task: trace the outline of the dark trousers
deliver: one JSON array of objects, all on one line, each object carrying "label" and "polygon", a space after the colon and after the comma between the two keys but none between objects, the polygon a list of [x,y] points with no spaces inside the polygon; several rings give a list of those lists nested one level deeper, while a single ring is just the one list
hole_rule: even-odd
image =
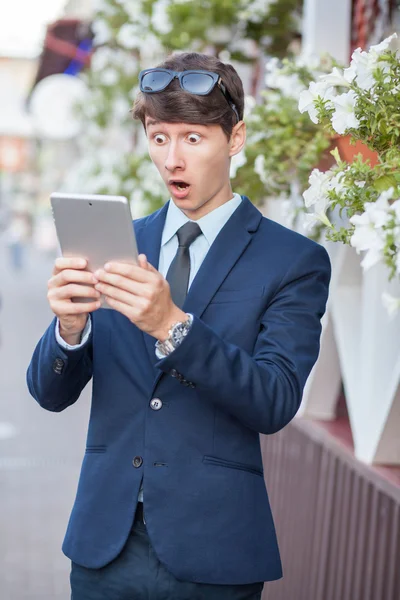
[{"label": "dark trousers", "polygon": [[142,512],[138,510],[138,514],[124,549],[116,559],[101,569],[88,569],[73,563],[70,576],[72,596],[70,600],[250,600],[260,600],[263,583],[256,583],[245,585],[223,585],[199,584],[177,580],[159,561],[151,546],[143,519]]}]

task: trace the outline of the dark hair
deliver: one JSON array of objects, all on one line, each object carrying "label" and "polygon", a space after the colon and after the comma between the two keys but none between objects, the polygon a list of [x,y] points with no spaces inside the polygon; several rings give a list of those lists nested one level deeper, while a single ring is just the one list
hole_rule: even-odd
[{"label": "dark hair", "polygon": [[[194,95],[182,89],[178,80],[174,79],[166,89],[160,93],[146,94],[139,91],[134,103],[132,111],[133,118],[140,120],[145,127],[145,116],[151,117],[162,122],[184,122],[198,124],[220,124],[229,141],[234,126],[237,122],[237,117],[219,88],[216,86],[209,95],[203,96]],[[195,69],[215,72],[221,76],[222,80],[231,96],[241,119],[243,118],[244,102],[244,94],[242,81],[233,66],[222,62],[216,57],[198,53],[183,53],[171,55],[161,64],[156,67],[180,71]]]}]

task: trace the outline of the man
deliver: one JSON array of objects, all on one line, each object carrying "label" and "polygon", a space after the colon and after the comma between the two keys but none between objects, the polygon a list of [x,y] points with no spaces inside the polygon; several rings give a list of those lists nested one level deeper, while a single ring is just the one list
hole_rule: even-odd
[{"label": "man", "polygon": [[[93,394],[87,444],[77,495],[63,546],[64,553],[72,559],[71,582],[73,600],[212,599],[219,600],[260,599],[264,582],[282,577],[277,541],[263,476],[259,433],[273,434],[289,423],[299,408],[304,384],[319,352],[320,320],[325,310],[330,274],[329,260],[323,247],[265,218],[246,198],[232,192],[229,177],[230,160],[245,146],[242,82],[233,67],[209,56],[194,53],[172,56],[158,68],[140,74],[141,89],[132,112],[145,126],[150,155],[172,197],[163,209],[134,223],[140,253],[138,266],[112,263],[94,274],[85,271],[85,261],[58,258],[49,286],[48,299],[56,317],[37,346],[27,375],[30,392],[46,410],[60,411],[74,403],[89,380],[93,377]],[[72,303],[70,298],[83,293],[94,300],[89,305]],[[100,293],[114,310],[98,310]]]}]

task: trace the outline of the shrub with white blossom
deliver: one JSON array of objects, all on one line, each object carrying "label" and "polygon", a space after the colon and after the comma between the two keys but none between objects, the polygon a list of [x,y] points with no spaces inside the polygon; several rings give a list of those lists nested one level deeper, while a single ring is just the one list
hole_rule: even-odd
[{"label": "shrub with white blossom", "polygon": [[[297,107],[300,94],[306,90],[311,80],[333,66],[330,60],[306,63],[300,58],[280,61],[275,58],[267,60],[265,80],[266,89],[261,92],[261,104],[252,103],[246,116],[247,130],[248,134],[245,152],[246,163],[238,169],[234,182],[235,189],[248,195],[255,203],[262,204],[266,197],[272,199],[276,198],[285,203],[287,225],[294,227],[303,219],[305,210],[301,195],[307,187],[310,170],[318,164],[331,144],[331,135],[319,125],[310,122],[308,115],[300,114]],[[318,222],[313,230],[311,237],[318,237]]]},{"label": "shrub with white blossom", "polygon": [[[357,251],[366,253],[361,264],[365,270],[380,262],[387,264],[390,279],[400,276],[400,70],[399,53],[396,48],[398,35],[394,34],[381,43],[370,48],[368,52],[357,49],[353,54],[350,67],[343,70],[335,67],[331,73],[311,82],[309,88],[300,94],[299,109],[301,113],[308,113],[312,122],[322,124],[331,133],[350,136],[351,140],[360,140],[378,155],[378,163],[373,167],[360,154],[351,165],[341,159],[338,152],[334,152],[337,164],[328,173],[312,172],[309,181],[309,188],[303,193],[305,204],[311,210],[310,221],[320,221],[327,230],[327,239],[351,244]],[[392,313],[400,304],[396,299],[390,299],[386,294],[385,302]],[[327,210],[341,218],[329,220]]]}]

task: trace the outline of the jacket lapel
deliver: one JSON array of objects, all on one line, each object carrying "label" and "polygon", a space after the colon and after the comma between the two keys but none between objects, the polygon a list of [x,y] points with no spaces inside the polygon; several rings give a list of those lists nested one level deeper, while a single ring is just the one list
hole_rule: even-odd
[{"label": "jacket lapel", "polygon": [[[247,197],[243,196],[242,202],[219,233],[207,254],[191,286],[183,307],[183,310],[201,317],[208,305],[230,271],[243,253],[250,242],[253,234],[257,229],[262,218],[260,211],[253,205]],[[149,261],[154,267],[158,268],[162,234],[168,207],[168,202],[160,211],[150,216],[142,227],[137,227],[136,234],[139,252],[146,254]],[[155,354],[155,339],[144,332],[144,337],[150,360],[154,366],[158,360]]]},{"label": "jacket lapel", "polygon": [[[168,209],[169,201],[163,208],[148,217],[142,227],[140,220],[135,230],[138,249],[139,253],[145,254],[149,263],[158,270],[162,234]],[[155,339],[147,333],[143,333],[146,346],[151,363],[154,365],[158,360],[155,354]]]},{"label": "jacket lapel", "polygon": [[201,317],[216,292],[223,282],[250,242],[253,234],[257,229],[262,218],[261,214],[246,196],[242,196],[242,202],[222,229],[213,243],[192,283],[183,307],[184,311]]},{"label": "jacket lapel", "polygon": [[149,262],[157,269],[158,269],[160,251],[162,234],[168,209],[169,200],[162,208],[145,219],[137,221],[135,228],[135,231],[139,253],[145,254]]}]

